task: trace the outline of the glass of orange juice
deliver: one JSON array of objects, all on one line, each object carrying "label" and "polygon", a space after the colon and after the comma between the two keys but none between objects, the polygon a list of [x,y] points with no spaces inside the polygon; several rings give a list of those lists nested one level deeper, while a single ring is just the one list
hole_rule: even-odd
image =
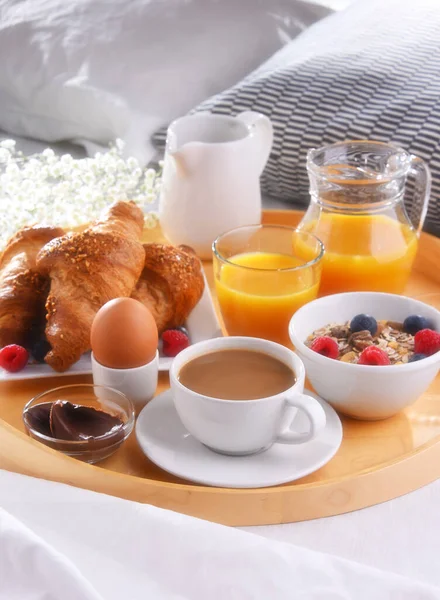
[{"label": "glass of orange juice", "polygon": [[324,247],[320,240],[312,234],[287,227],[272,225],[256,225],[234,229],[218,237],[213,244],[213,257],[216,292],[225,326],[229,335],[239,335],[264,338],[289,346],[288,325],[291,317],[298,308],[317,297],[321,274],[321,264],[324,253]]}]

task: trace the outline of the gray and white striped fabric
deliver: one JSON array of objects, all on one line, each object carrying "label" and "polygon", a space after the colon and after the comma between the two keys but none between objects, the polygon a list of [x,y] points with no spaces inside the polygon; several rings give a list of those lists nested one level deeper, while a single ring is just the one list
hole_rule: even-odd
[{"label": "gray and white striped fabric", "polygon": [[[195,109],[233,115],[245,110],[260,111],[272,119],[275,132],[274,146],[262,178],[262,189],[268,195],[301,205],[308,205],[308,180],[305,163],[308,148],[348,139],[369,139],[394,142],[428,162],[433,174],[432,195],[425,229],[440,235],[440,0],[359,0],[344,12],[333,14],[314,25],[277,53],[267,62],[234,87],[208,100]],[[163,131],[155,139],[163,142]],[[417,212],[417,207],[411,206],[411,213]]]}]

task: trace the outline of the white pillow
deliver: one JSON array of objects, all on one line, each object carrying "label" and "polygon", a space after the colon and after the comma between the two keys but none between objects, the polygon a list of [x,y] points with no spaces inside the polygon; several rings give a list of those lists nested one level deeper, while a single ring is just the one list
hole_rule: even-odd
[{"label": "white pillow", "polygon": [[73,140],[83,144],[91,151],[119,137],[125,139],[128,152],[145,162],[154,153],[149,138],[157,128],[184,113],[208,97],[234,84],[307,26],[329,12],[327,8],[292,0],[220,0],[24,0],[0,0],[0,128],[12,134],[32,137],[46,141]]}]

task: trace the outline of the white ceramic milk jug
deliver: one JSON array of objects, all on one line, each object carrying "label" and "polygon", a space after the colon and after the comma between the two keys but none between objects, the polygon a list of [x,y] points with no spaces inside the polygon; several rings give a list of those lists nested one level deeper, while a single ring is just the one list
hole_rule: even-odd
[{"label": "white ceramic milk jug", "polygon": [[261,223],[261,200],[259,179],[269,155],[273,138],[272,124],[268,118],[261,114],[253,112],[244,112],[235,117],[201,113],[178,119],[171,124],[168,130],[159,211],[160,224],[165,235],[172,244],[184,244],[192,247],[201,258],[210,258],[212,242],[221,234],[235,227]]}]

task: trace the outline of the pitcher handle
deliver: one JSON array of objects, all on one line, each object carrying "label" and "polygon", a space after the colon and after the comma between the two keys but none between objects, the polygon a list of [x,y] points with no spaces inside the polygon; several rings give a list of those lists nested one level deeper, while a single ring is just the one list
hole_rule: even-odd
[{"label": "pitcher handle", "polygon": [[420,214],[417,229],[417,234],[420,235],[427,214],[430,196],[432,178],[430,170],[427,164],[419,157],[411,155],[411,164],[410,173],[414,175],[416,185],[413,196],[413,206],[420,208]]},{"label": "pitcher handle", "polygon": [[254,111],[245,111],[237,115],[237,118],[246,124],[250,132],[254,133],[255,137],[260,143],[259,151],[258,151],[260,159],[259,172],[261,174],[267,162],[272,147],[273,139],[273,127],[269,118],[262,114]]}]

